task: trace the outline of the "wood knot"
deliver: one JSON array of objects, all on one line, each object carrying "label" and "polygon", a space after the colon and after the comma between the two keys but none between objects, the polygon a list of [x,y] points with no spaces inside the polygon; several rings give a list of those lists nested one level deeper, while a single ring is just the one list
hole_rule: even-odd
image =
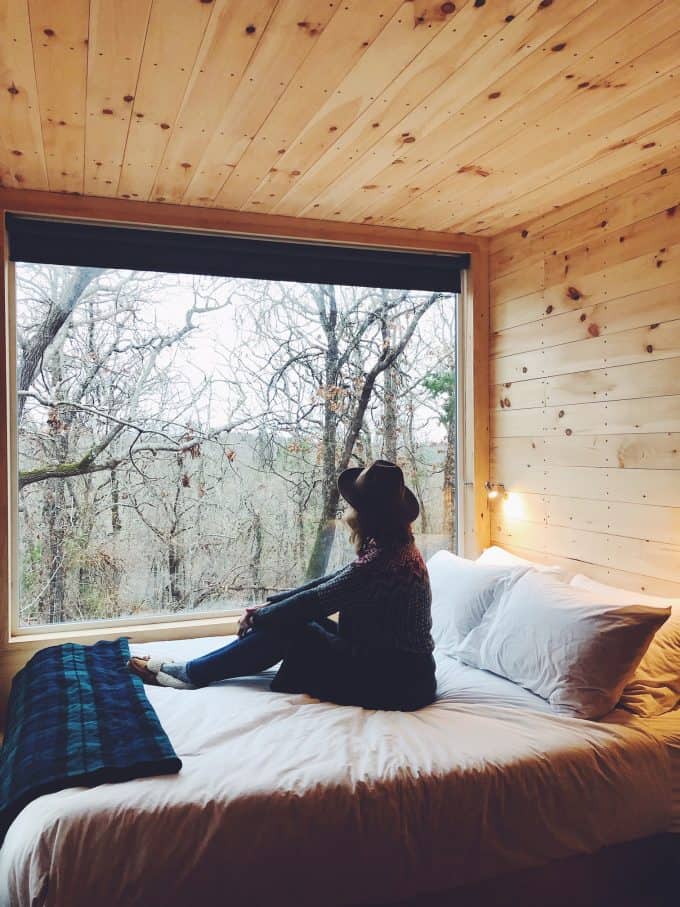
[{"label": "wood knot", "polygon": [[567,290],[567,296],[573,300],[579,300],[582,295],[578,289],[574,287],[570,286]]},{"label": "wood knot", "polygon": [[417,139],[413,136],[409,135],[405,137],[404,136],[403,142],[406,144],[414,143]]},{"label": "wood knot", "polygon": [[662,266],[664,262],[662,259],[658,259],[656,262],[656,267],[658,268],[662,267]]},{"label": "wood knot", "polygon": [[499,402],[500,403],[500,407],[503,408],[505,407],[505,404],[504,399],[501,398]]},{"label": "wood knot", "polygon": [[603,228],[607,225],[608,221],[606,220],[602,220],[600,224],[600,227]]},{"label": "wood knot", "polygon": [[512,382],[506,382],[504,385],[504,387],[509,389],[512,385]]},{"label": "wood knot", "polygon": [[510,399],[506,397],[505,399],[504,397],[504,403],[506,408],[510,408],[511,407],[511,403]]},{"label": "wood knot", "polygon": [[522,369],[522,373],[525,374],[528,372],[528,368],[525,366],[523,366]]},{"label": "wood knot", "polygon": [[134,100],[134,96],[130,94],[126,94],[123,98],[124,102],[129,103],[130,103]]},{"label": "wood knot", "polygon": [[135,114],[136,118],[140,119],[144,117],[144,114],[139,112],[138,112],[136,113]]},{"label": "wood knot", "polygon": [[245,31],[248,34],[254,34],[256,31],[256,26],[249,24],[250,25],[246,26]]},{"label": "wood knot", "polygon": [[372,128],[378,128],[380,124],[377,122],[375,122],[371,124]]},{"label": "wood knot", "polygon": [[538,5],[538,9],[543,9],[548,7],[552,5],[553,1],[554,0],[540,0],[539,4]]},{"label": "wood knot", "polygon": [[572,429],[568,428],[566,430],[565,428],[565,433],[567,436],[571,436],[573,432],[572,433]]},{"label": "wood knot", "polygon": [[15,149],[11,151],[12,155],[19,157],[23,155],[23,153],[21,150]]},{"label": "wood knot", "polygon": [[660,171],[660,175],[665,175],[668,173],[668,169],[665,167],[663,167]]},{"label": "wood knot", "polygon": [[582,89],[589,87],[590,83],[588,81],[584,81],[580,83],[579,83],[577,87],[577,88]]},{"label": "wood knot", "polygon": [[667,216],[671,217],[675,216],[677,209],[677,205],[672,206],[665,210],[667,211],[666,212]]},{"label": "wood knot", "polygon": [[450,14],[454,12],[456,8],[454,2],[444,2],[440,8],[441,12],[446,15]]},{"label": "wood knot", "polygon": [[170,125],[167,123],[163,122],[159,125],[162,130],[166,130],[170,129]]},{"label": "wood knot", "polygon": [[560,42],[552,47],[551,50],[553,52],[560,52],[565,49],[566,45],[567,46],[566,42]]},{"label": "wood knot", "polygon": [[552,313],[554,308],[552,304],[549,304],[546,308],[546,314],[550,314]]},{"label": "wood knot", "polygon": [[330,126],[328,131],[331,133],[337,131],[339,127],[335,126]]},{"label": "wood knot", "polygon": [[110,108],[103,108],[101,112],[105,115],[113,115],[113,110]]},{"label": "wood knot", "polygon": [[190,169],[192,165],[188,162],[182,162],[181,165],[182,168],[186,170]]},{"label": "wood knot", "polygon": [[660,324],[661,323],[654,323],[650,325],[650,330],[654,330],[658,328]]},{"label": "wood knot", "polygon": [[564,410],[560,410],[558,414],[558,418],[563,418],[565,414],[565,412]]},{"label": "wood knot", "polygon": [[488,96],[489,99],[496,99],[500,97],[501,96],[501,92],[499,91],[495,91],[491,93]]},{"label": "wood knot", "polygon": [[523,229],[521,232],[521,234],[522,238],[526,238],[529,234],[529,232],[527,229]]},{"label": "wood knot", "polygon": [[600,330],[598,325],[594,323],[591,323],[588,328],[588,332],[590,336],[594,337],[598,337],[600,333]]},{"label": "wood knot", "polygon": [[301,171],[299,170],[295,170],[291,171],[291,176],[297,177],[297,176],[301,175]]},{"label": "wood knot", "polygon": [[297,26],[304,29],[309,27],[309,22],[304,20],[302,21],[297,22]]},{"label": "wood knot", "polygon": [[277,150],[277,154],[280,155],[286,154],[285,153],[286,149],[282,148]]},{"label": "wood knot", "polygon": [[19,93],[19,89],[16,86],[14,82],[12,82],[8,88],[8,92],[12,95],[16,95]]},{"label": "wood knot", "polygon": [[474,7],[476,8],[480,8],[484,6],[486,2],[486,0],[474,0]]},{"label": "wood knot", "polygon": [[515,16],[514,14],[510,14],[505,17],[505,22],[508,23],[512,22],[514,20]]},{"label": "wood knot", "polygon": [[55,36],[55,33],[54,29],[50,28],[45,28],[44,27],[43,32],[46,36],[51,37]]},{"label": "wood knot", "polygon": [[650,344],[649,343],[646,347],[646,349],[647,353],[651,354],[653,351],[653,346]]},{"label": "wood knot", "polygon": [[585,313],[582,313],[580,316],[579,320],[582,322],[584,322],[585,321],[587,317]]},{"label": "wood knot", "polygon": [[656,142],[652,141],[653,142],[649,142],[642,145],[642,149],[648,149],[656,146]]}]

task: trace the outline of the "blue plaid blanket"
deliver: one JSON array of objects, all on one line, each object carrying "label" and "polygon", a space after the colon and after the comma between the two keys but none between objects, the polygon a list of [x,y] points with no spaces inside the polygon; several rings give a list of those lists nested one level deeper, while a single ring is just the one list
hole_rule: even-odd
[{"label": "blue plaid blanket", "polygon": [[0,753],[0,844],[11,823],[25,805],[40,795],[73,786],[91,786],[153,775],[177,773],[181,768],[181,763],[146,696],[142,681],[128,671],[129,646],[125,637],[114,641],[102,641],[90,646],[69,643],[40,650],[14,678],[10,695],[4,745]]}]

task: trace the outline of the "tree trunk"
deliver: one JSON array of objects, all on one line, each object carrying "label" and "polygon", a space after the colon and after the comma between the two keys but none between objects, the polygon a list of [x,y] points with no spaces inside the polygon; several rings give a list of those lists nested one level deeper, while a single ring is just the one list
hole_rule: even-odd
[{"label": "tree trunk", "polygon": [[[383,423],[383,455],[386,460],[396,463],[397,457],[397,436],[398,428],[397,405],[397,377],[395,365],[390,365],[383,372],[383,406],[384,410]],[[383,318],[382,329],[383,350],[387,354],[391,349],[390,326],[387,320]]]},{"label": "tree trunk", "polygon": [[111,478],[111,525],[114,536],[119,533],[122,527],[119,505],[119,484],[116,470],[112,469],[110,474]]},{"label": "tree trunk", "polygon": [[456,545],[455,493],[456,453],[456,422],[454,414],[451,414],[447,422],[447,441],[446,456],[444,466],[443,491],[444,505],[444,531],[453,551]]},{"label": "tree trunk", "polygon": [[[98,268],[76,268],[64,285],[58,299],[54,299],[48,315],[35,333],[26,344],[22,352],[17,384],[17,391],[28,391],[43,360],[44,354],[72,313],[83,294],[89,285],[100,272]],[[17,403],[17,423],[21,422],[25,405],[25,397],[20,394]]]},{"label": "tree trunk", "polygon": [[62,622],[64,618],[65,592],[65,566],[64,562],[65,520],[66,514],[64,484],[57,480],[52,480],[48,489],[46,505],[48,533],[48,567],[49,571],[48,594],[48,620],[50,624]]},{"label": "tree trunk", "polygon": [[420,478],[418,471],[418,465],[416,457],[416,444],[413,432],[413,417],[414,411],[412,401],[408,407],[407,432],[407,443],[406,447],[410,468],[410,476],[414,492],[418,501],[420,509],[420,524],[422,534],[427,534],[428,530],[428,517],[425,505]]},{"label": "tree trunk", "polygon": [[169,577],[169,587],[171,603],[174,610],[178,610],[182,603],[183,598],[182,569],[182,557],[180,549],[175,539],[171,538],[168,544],[167,553],[167,558]]},{"label": "tree trunk", "polygon": [[250,532],[252,539],[252,552],[250,566],[253,589],[253,600],[257,601],[262,592],[261,566],[263,545],[263,538],[261,518],[259,512],[254,512]]}]

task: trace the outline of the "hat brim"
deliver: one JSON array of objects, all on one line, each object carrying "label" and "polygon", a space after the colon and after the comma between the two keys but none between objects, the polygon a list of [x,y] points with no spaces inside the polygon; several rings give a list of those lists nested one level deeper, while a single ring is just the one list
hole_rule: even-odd
[{"label": "hat brim", "polygon": [[[364,470],[360,467],[351,467],[344,470],[337,479],[337,487],[342,497],[359,512],[366,504],[355,484],[358,477]],[[397,515],[410,524],[415,521],[419,515],[420,509],[418,501],[414,494],[408,487],[404,485],[404,499],[397,506],[397,514],[391,512],[385,515],[391,517]]]}]

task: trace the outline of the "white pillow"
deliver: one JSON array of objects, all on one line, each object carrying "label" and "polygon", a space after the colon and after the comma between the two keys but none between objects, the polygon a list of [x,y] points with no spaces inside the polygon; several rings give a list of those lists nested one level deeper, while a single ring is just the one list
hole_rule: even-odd
[{"label": "white pillow", "polygon": [[526,572],[526,568],[513,569],[506,567],[484,567],[475,562],[458,556],[446,550],[439,550],[427,562],[432,592],[432,633],[435,645],[442,651],[450,655],[457,645],[482,619],[486,611],[509,585]]},{"label": "white pillow", "polygon": [[514,567],[522,566],[531,568],[541,573],[555,574],[561,577],[566,576],[566,571],[558,565],[546,565],[534,562],[517,556],[499,546],[491,546],[483,551],[483,553],[476,559],[476,563],[487,565]]},{"label": "white pillow", "polygon": [[650,596],[625,590],[599,583],[579,574],[572,578],[571,585],[586,590],[620,604],[643,604],[664,608],[671,607],[671,616],[655,635],[632,679],[623,690],[620,705],[638,716],[651,717],[662,714],[674,708],[680,701],[680,599]]},{"label": "white pillow", "polygon": [[617,703],[624,687],[635,671],[656,630],[667,618],[671,610],[645,605],[618,605],[613,600],[607,603],[594,594],[568,585],[551,576],[530,571],[516,581],[460,644],[454,654],[467,664],[493,672],[527,688],[548,701],[553,710],[586,718],[598,718],[608,713]]}]

